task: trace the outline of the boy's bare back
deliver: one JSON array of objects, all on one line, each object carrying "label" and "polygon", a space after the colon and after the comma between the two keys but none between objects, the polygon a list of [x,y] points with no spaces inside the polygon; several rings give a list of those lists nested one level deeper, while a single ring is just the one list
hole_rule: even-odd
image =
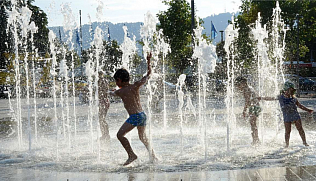
[{"label": "boy's bare back", "polygon": [[130,115],[138,113],[143,112],[143,110],[140,101],[140,96],[139,91],[140,87],[146,83],[150,76],[151,72],[151,70],[150,59],[152,55],[150,52],[147,56],[147,60],[148,68],[147,73],[141,80],[137,81],[133,84],[131,84],[128,82],[123,82],[120,80],[117,81],[117,85],[121,85],[120,88],[112,93],[110,94],[118,96],[122,99],[125,108],[129,114]]},{"label": "boy's bare back", "polygon": [[121,98],[124,104],[125,109],[126,109],[129,114],[129,115],[138,113],[143,111],[140,101],[140,99],[139,90],[141,85],[140,84],[136,82],[136,83],[128,85],[130,86],[123,87],[120,89],[115,91],[115,94]]}]

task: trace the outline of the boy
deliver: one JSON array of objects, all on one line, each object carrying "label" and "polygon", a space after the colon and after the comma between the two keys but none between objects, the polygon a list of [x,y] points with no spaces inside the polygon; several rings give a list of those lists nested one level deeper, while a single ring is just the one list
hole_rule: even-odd
[{"label": "boy", "polygon": [[240,90],[242,92],[245,100],[245,104],[243,112],[243,116],[246,117],[248,111],[249,120],[251,125],[252,135],[253,140],[252,145],[254,145],[259,144],[258,129],[256,123],[262,109],[261,108],[259,104],[260,99],[256,94],[254,90],[248,85],[247,80],[247,79],[241,76],[235,79],[235,85],[239,91]]},{"label": "boy", "polygon": [[116,84],[120,89],[110,93],[111,95],[118,96],[122,99],[125,108],[130,116],[123,125],[122,125],[117,134],[117,137],[126,151],[128,155],[128,159],[123,165],[127,165],[131,163],[138,158],[132,149],[128,139],[124,136],[134,128],[137,127],[138,133],[140,139],[147,149],[150,155],[152,160],[155,160],[156,158],[153,150],[150,150],[150,146],[147,137],[145,133],[146,123],[146,115],[143,111],[142,107],[140,103],[140,98],[139,91],[140,87],[146,83],[150,76],[151,72],[151,68],[150,61],[152,55],[150,52],[147,56],[147,62],[148,66],[147,75],[140,80],[131,85],[129,82],[130,79],[128,71],[124,69],[120,69],[115,72],[114,77]]}]

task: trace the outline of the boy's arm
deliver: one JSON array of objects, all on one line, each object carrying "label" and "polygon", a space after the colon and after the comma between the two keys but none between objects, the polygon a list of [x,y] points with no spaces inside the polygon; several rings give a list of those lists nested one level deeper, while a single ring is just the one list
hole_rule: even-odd
[{"label": "boy's arm", "polygon": [[300,104],[298,100],[297,99],[296,104],[299,108],[308,112],[311,114],[313,113],[313,110],[308,108],[301,104]]},{"label": "boy's arm", "polygon": [[134,83],[135,85],[140,86],[146,83],[149,78],[150,78],[151,72],[151,67],[150,60],[152,56],[152,55],[151,51],[147,56],[147,66],[148,64],[147,74],[140,80]]},{"label": "boy's arm", "polygon": [[111,90],[113,91],[108,91],[108,94],[111,96],[118,96],[116,93],[117,90]]}]

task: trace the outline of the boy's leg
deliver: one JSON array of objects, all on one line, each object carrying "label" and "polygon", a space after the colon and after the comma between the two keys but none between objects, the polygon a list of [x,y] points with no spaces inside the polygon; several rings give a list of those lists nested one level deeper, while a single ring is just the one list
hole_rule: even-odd
[{"label": "boy's leg", "polygon": [[259,142],[258,131],[256,123],[257,121],[257,117],[254,115],[250,115],[249,122],[250,120],[252,134],[253,142],[253,144],[257,144]]},{"label": "boy's leg", "polygon": [[145,146],[149,153],[151,157],[151,159],[156,159],[153,149],[150,146],[150,144],[148,138],[147,138],[145,130],[146,126],[137,126],[139,138],[141,141]]},{"label": "boy's leg", "polygon": [[285,130],[285,143],[286,143],[285,147],[287,148],[289,146],[289,142],[291,130],[291,122],[284,122]]},{"label": "boy's leg", "polygon": [[127,165],[131,163],[132,162],[137,159],[137,155],[133,152],[132,148],[128,140],[125,136],[126,134],[132,130],[135,126],[132,125],[132,124],[125,122],[121,127],[118,132],[117,135],[117,137],[126,151],[128,155],[129,158],[128,159],[123,165]]},{"label": "boy's leg", "polygon": [[106,117],[108,109],[106,106],[107,105],[100,104],[99,107],[99,121],[102,137],[101,135],[101,139],[104,139],[109,140],[110,138],[109,132],[109,128],[107,123],[106,121]]},{"label": "boy's leg", "polygon": [[299,121],[295,121],[295,125],[300,135],[304,145],[307,146],[309,146],[306,141],[306,138],[304,130],[302,126],[302,124],[301,120],[297,120]]}]

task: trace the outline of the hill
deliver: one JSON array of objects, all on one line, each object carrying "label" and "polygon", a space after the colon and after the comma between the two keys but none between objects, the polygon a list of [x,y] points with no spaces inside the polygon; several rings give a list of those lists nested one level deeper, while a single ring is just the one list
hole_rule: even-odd
[{"label": "hill", "polygon": [[[123,41],[124,37],[123,25],[127,26],[130,35],[132,38],[135,34],[136,40],[140,40],[140,27],[143,22],[127,23],[120,23],[114,24],[110,22],[95,22],[90,25],[86,24],[82,25],[83,49],[89,48],[92,40],[94,30],[98,27],[103,30],[103,36],[106,41],[108,38],[108,29],[110,32],[110,36],[112,40],[117,40],[120,45]],[[228,21],[231,20],[232,14],[230,13],[221,13],[221,14],[209,16],[203,19],[204,23],[203,25],[205,28],[203,32],[210,36],[211,28],[211,21],[212,21],[218,33],[218,34],[213,43],[215,44],[221,41],[221,37],[220,30],[225,30],[228,24]],[[68,37],[67,39],[68,33],[65,33],[62,27],[48,27],[55,33],[57,37],[60,37],[62,42],[67,42]],[[80,48],[77,42],[78,38],[77,39],[78,34],[77,31],[79,30],[74,30],[72,41],[76,49]],[[91,33],[88,29],[92,29]]]}]

